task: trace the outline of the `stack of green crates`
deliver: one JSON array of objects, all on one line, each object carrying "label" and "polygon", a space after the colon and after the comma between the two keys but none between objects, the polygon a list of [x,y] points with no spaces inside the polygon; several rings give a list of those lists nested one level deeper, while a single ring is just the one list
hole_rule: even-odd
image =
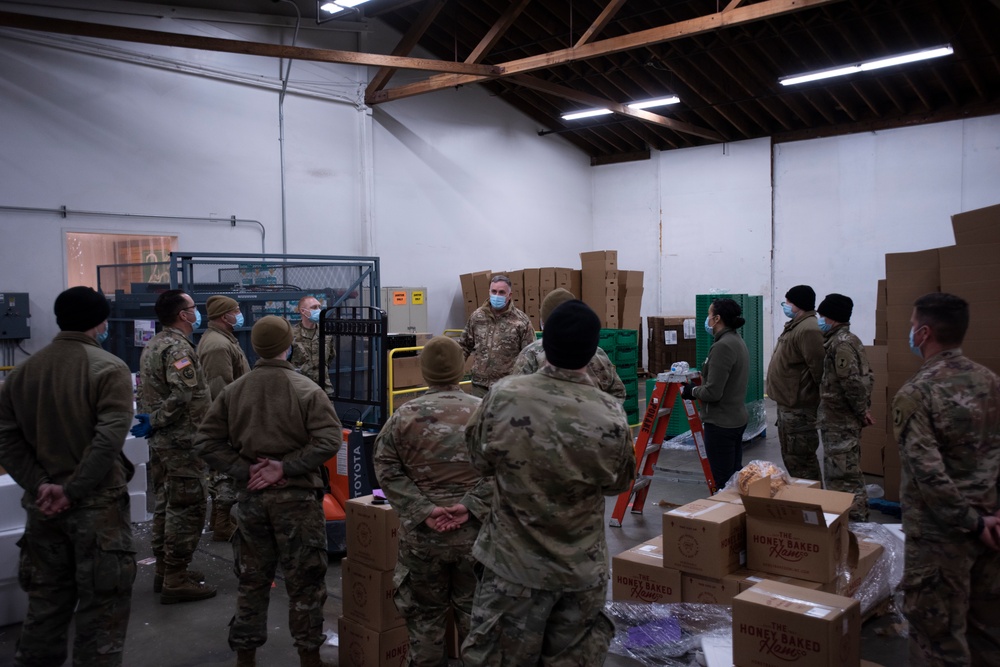
[{"label": "stack of green crates", "polygon": [[604,351],[615,366],[619,377],[625,386],[626,396],[624,406],[630,425],[639,423],[641,415],[638,400],[638,378],[637,369],[639,360],[638,351],[638,330],[602,329],[600,333],[599,347]]}]

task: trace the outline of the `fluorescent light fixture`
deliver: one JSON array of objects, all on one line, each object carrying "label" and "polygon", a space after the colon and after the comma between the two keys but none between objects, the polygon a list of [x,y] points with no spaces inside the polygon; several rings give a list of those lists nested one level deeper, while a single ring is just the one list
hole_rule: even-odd
[{"label": "fluorescent light fixture", "polygon": [[368,1],[369,0],[334,0],[329,2],[326,2],[319,6],[319,9],[330,14],[335,14],[357,6]]},{"label": "fluorescent light fixture", "polygon": [[627,105],[629,108],[638,110],[670,105],[679,103],[680,99],[676,95],[666,97],[636,102]]},{"label": "fluorescent light fixture", "polygon": [[[681,102],[677,96],[670,96],[668,97],[659,98],[630,103],[626,106],[637,110],[669,105]],[[614,113],[608,109],[592,109],[561,115],[562,119],[568,121],[609,114]]]},{"label": "fluorescent light fixture", "polygon": [[781,85],[787,86],[841,76],[924,60],[953,54],[953,48],[949,45],[911,52],[851,65],[838,67],[785,77],[778,79]]}]

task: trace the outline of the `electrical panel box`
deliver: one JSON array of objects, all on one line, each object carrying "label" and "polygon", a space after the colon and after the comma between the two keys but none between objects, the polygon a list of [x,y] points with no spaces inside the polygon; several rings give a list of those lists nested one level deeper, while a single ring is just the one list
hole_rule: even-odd
[{"label": "electrical panel box", "polygon": [[0,292],[0,340],[21,340],[30,338],[30,329],[28,321],[30,316],[29,307],[29,293]]},{"label": "electrical panel box", "polygon": [[382,308],[386,311],[388,319],[388,332],[393,333],[424,333],[428,331],[427,291],[426,287],[382,287]]}]

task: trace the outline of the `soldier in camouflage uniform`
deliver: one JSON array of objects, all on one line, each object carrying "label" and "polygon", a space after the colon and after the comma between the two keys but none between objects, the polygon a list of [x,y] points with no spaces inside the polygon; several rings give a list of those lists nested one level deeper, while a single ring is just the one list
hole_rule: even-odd
[{"label": "soldier in camouflage uniform", "polygon": [[1000,664],[1000,519],[998,515],[1000,480],[1000,377],[964,356],[960,347],[969,323],[968,303],[951,294],[931,293],[918,299],[911,317],[910,346],[925,362],[915,376],[899,390],[892,403],[893,429],[900,448],[902,523],[906,537],[903,574],[904,613],[909,622],[911,664],[959,666]]},{"label": "soldier in camouflage uniform", "polygon": [[817,454],[819,442],[816,419],[819,402],[819,387],[822,381],[824,353],[823,336],[818,327],[815,315],[815,292],[808,285],[797,285],[788,290],[781,308],[789,319],[777,341],[767,371],[765,389],[768,396],[775,401],[777,410],[777,426],[783,462],[791,476],[815,480],[822,480]]},{"label": "soldier in camouflage uniform", "polygon": [[869,521],[868,501],[864,478],[860,468],[860,438],[862,428],[873,423],[869,408],[874,379],[863,346],[857,336],[850,332],[849,323],[853,308],[853,300],[843,295],[830,293],[818,307],[818,325],[825,337],[824,373],[820,391],[820,402],[818,414],[820,437],[824,451],[824,468],[826,489],[853,493],[855,498],[850,511],[851,521]]},{"label": "soldier in camouflage uniform", "polygon": [[490,299],[471,315],[459,342],[466,358],[475,353],[475,358],[471,371],[471,388],[474,395],[482,397],[496,381],[510,374],[519,352],[535,340],[535,333],[530,320],[526,314],[512,305],[511,282],[506,276],[499,275],[492,277],[490,285]]},{"label": "soldier in camouflage uniform", "polygon": [[324,463],[337,454],[342,438],[341,424],[328,397],[315,383],[297,373],[285,358],[292,343],[292,326],[277,316],[264,316],[251,330],[251,342],[259,358],[251,372],[227,386],[213,403],[196,436],[196,449],[213,467],[233,476],[240,485],[237,508],[238,531],[234,540],[235,571],[239,580],[237,612],[230,624],[229,646],[237,652],[237,667],[253,667],[256,663],[256,649],[267,641],[267,614],[271,584],[280,563],[289,599],[288,625],[303,667],[324,667],[319,650],[324,641],[323,609],[326,599],[327,543],[322,503]]},{"label": "soldier in camouflage uniform", "polygon": [[128,366],[98,345],[107,335],[108,300],[88,287],[72,287],[57,296],[54,313],[61,331],[50,344],[13,369],[0,389],[0,463],[24,491],[22,502],[28,518],[20,546],[19,582],[28,595],[28,610],[17,645],[13,664],[22,667],[63,664],[67,656],[67,637],[70,620],[75,620],[73,665],[120,666],[130,611],[131,590],[136,571],[127,485],[135,469],[121,452],[132,418],[132,386]]},{"label": "soldier in camouflage uniform", "polygon": [[290,361],[296,370],[319,384],[322,375],[323,385],[329,396],[332,391],[329,376],[329,365],[335,357],[335,351],[333,347],[333,337],[325,338],[325,356],[327,367],[320,370],[319,348],[320,340],[320,332],[318,326],[319,318],[322,306],[319,300],[311,296],[301,298],[298,304],[298,311],[301,316],[300,321],[293,326],[293,335],[292,352]]},{"label": "soldier in camouflage uniform", "polygon": [[[599,346],[595,354],[586,367],[588,373],[598,387],[624,402],[626,395],[625,387],[612,363],[605,352]],[[534,373],[546,363],[542,340],[536,340],[522,350],[515,361],[511,375],[521,375]],[[541,304],[540,317],[543,328],[545,320],[557,306],[576,297],[564,288],[558,288],[547,295]]]},{"label": "soldier in camouflage uniform", "polygon": [[[211,401],[215,399],[224,387],[250,371],[248,361],[233,332],[235,328],[243,326],[244,319],[237,301],[224,295],[213,295],[205,302],[209,321],[208,326],[198,343],[197,352],[207,382]],[[212,501],[212,514],[210,522],[214,541],[229,541],[237,527],[231,517],[231,511],[236,502],[236,490],[234,480],[229,476],[212,469],[209,473],[208,491]]]},{"label": "soldier in camouflage uniform", "polygon": [[466,426],[466,438],[473,464],[484,475],[495,475],[495,489],[490,513],[472,550],[483,569],[475,596],[471,631],[462,648],[464,664],[521,666],[542,664],[601,665],[615,630],[604,611],[609,566],[604,524],[605,498],[626,491],[636,475],[636,461],[628,421],[620,402],[592,384],[585,368],[598,346],[600,319],[582,302],[573,300],[556,308],[546,322],[542,340],[548,363],[533,374],[504,378],[493,387]]},{"label": "soldier in camouflage uniform", "polygon": [[447,661],[445,641],[447,612],[452,610],[461,640],[468,634],[476,582],[472,546],[490,506],[493,489],[492,478],[485,478],[472,467],[464,435],[466,424],[481,400],[462,391],[458,384],[464,374],[464,354],[455,341],[441,335],[428,341],[420,355],[421,370],[429,391],[400,407],[384,425],[375,443],[375,471],[381,488],[400,516],[402,526],[398,560],[394,577],[396,606],[406,620],[409,637],[409,664],[418,667],[438,667]]},{"label": "soldier in camouflage uniform", "polygon": [[161,592],[161,602],[165,604],[206,599],[216,595],[215,587],[203,583],[200,573],[188,570],[204,526],[206,507],[205,478],[208,470],[192,449],[193,436],[210,403],[205,378],[194,347],[188,337],[200,324],[200,314],[190,296],[180,290],[168,290],[159,296],[154,308],[163,329],[149,341],[140,358],[137,425],[131,430],[135,436],[148,438],[151,451],[151,471],[156,497],[151,544],[157,562],[153,592]]}]

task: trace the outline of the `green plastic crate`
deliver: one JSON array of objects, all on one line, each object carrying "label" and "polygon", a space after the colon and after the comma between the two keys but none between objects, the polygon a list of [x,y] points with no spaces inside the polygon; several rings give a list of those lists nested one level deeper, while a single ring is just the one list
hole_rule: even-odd
[{"label": "green plastic crate", "polygon": [[627,330],[623,329],[621,330],[617,330],[616,341],[618,348],[627,347],[637,347],[638,343],[637,330]]},{"label": "green plastic crate", "polygon": [[615,350],[617,347],[617,335],[620,330],[616,329],[601,329],[598,346],[607,351],[608,349]]},{"label": "green plastic crate", "polygon": [[631,397],[632,398],[627,397],[623,404],[624,409],[627,413],[632,412],[638,413],[638,400],[637,396]]},{"label": "green plastic crate", "polygon": [[626,366],[637,366],[638,362],[638,349],[635,345],[630,348],[619,347],[615,354],[615,365],[619,367]]},{"label": "green plastic crate", "polygon": [[616,366],[616,372],[623,383],[627,384],[630,382],[637,381],[638,373],[636,366]]}]

